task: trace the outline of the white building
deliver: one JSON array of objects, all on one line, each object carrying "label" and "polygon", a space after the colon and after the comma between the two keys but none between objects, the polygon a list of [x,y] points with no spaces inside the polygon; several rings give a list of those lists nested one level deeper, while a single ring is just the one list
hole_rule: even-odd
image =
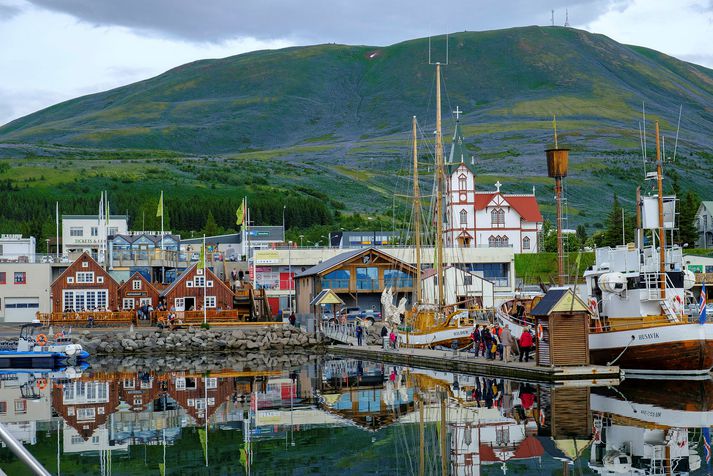
[{"label": "white building", "polygon": [[29,322],[34,319],[37,312],[50,312],[50,287],[52,280],[52,265],[48,263],[0,263],[0,322]]},{"label": "white building", "polygon": [[[444,270],[444,302],[448,305],[457,304],[461,307],[476,306],[483,308],[492,308],[494,304],[494,284],[482,277],[482,275],[460,269],[449,265]],[[426,303],[436,303],[437,281],[433,268],[424,271],[422,279],[422,295]]]},{"label": "white building", "polygon": [[0,262],[16,262],[35,263],[36,243],[35,237],[23,238],[21,234],[4,234],[0,236]]},{"label": "white building", "polygon": [[500,191],[502,185],[497,181],[495,191],[476,191],[476,176],[472,157],[470,161],[466,158],[458,119],[446,171],[446,202],[444,234],[445,246],[469,248],[476,247],[512,247],[515,253],[533,253],[539,250],[539,233],[542,227],[543,219],[533,190],[533,194],[505,194]]},{"label": "white building", "polygon": [[107,229],[100,223],[98,215],[62,215],[62,254],[68,254],[73,252],[80,253],[86,251],[90,253],[93,257],[97,257],[100,251],[107,249],[107,236],[122,234],[128,234],[128,215],[111,215]]},{"label": "white building", "polygon": [[702,201],[696,213],[696,223],[698,231],[698,238],[697,247],[702,248],[709,248],[713,247],[713,201]]}]

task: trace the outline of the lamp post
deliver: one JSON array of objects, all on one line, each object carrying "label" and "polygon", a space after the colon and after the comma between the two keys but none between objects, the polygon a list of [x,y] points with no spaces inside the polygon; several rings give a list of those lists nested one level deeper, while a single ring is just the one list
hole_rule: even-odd
[{"label": "lamp post", "polygon": [[282,218],[283,236],[283,242],[285,238],[286,229],[285,226],[285,217],[286,205],[283,205]]},{"label": "lamp post", "polygon": [[304,235],[299,235],[300,241],[300,247],[304,246],[303,245],[303,241]]},{"label": "lamp post", "polygon": [[[376,239],[375,228],[372,224],[373,232],[372,246],[375,246],[376,244]],[[374,220],[374,217],[367,217],[367,220],[372,221]]]}]

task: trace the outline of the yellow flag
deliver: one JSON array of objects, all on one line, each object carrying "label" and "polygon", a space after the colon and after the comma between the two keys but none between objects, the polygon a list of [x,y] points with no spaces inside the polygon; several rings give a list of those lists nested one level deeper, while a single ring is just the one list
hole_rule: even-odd
[{"label": "yellow flag", "polygon": [[244,201],[242,201],[239,207],[236,211],[236,225],[240,226],[241,225],[243,224],[244,218]]},{"label": "yellow flag", "polygon": [[156,214],[156,217],[163,217],[163,192],[162,190]]},{"label": "yellow flag", "polygon": [[[206,430],[202,428],[198,429],[199,438],[203,451],[204,457],[205,459],[207,452],[207,445]],[[207,419],[207,414],[206,417]]]},{"label": "yellow flag", "polygon": [[160,476],[165,476],[165,465],[163,463],[159,463],[159,468]]},{"label": "yellow flag", "polygon": [[205,256],[205,248],[206,247],[202,246],[201,247],[198,264],[197,267],[198,269],[202,269],[204,268]]}]

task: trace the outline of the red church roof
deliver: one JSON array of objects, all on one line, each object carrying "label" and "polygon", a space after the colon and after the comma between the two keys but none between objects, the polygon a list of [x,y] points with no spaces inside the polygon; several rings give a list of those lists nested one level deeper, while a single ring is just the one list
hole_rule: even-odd
[{"label": "red church roof", "polygon": [[[524,220],[530,222],[542,222],[543,218],[540,212],[538,203],[534,195],[512,195],[500,194],[507,203],[516,211],[517,211]],[[475,210],[484,210],[487,206],[498,193],[494,192],[491,193],[475,193]]]}]

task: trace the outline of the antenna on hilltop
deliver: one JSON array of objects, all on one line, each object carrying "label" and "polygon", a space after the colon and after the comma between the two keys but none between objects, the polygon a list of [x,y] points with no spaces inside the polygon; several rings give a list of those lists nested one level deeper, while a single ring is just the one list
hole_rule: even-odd
[{"label": "antenna on hilltop", "polygon": [[566,15],[565,20],[564,27],[570,27],[569,21],[568,18],[568,9],[566,9]]},{"label": "antenna on hilltop", "polygon": [[437,64],[448,65],[449,58],[449,54],[448,45],[449,36],[450,35],[446,34],[446,45],[445,58],[445,62],[433,62],[432,60],[431,49],[431,38],[429,35],[428,52],[429,64]]},{"label": "antenna on hilltop", "polygon": [[554,9],[552,9],[551,12],[551,26],[555,27],[554,13]]}]

